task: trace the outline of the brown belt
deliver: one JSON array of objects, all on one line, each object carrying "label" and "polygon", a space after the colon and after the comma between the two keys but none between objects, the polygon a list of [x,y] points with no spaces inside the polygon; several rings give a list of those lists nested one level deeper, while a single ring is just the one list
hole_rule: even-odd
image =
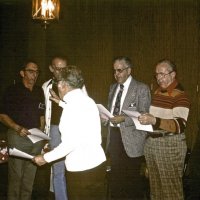
[{"label": "brown belt", "polygon": [[178,134],[176,133],[166,132],[164,133],[150,133],[147,135],[147,139],[148,137],[155,138],[164,137],[169,136],[173,136]]}]

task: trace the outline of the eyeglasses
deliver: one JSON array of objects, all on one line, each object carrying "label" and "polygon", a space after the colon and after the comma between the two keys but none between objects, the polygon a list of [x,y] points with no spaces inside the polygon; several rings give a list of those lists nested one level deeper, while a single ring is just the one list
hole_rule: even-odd
[{"label": "eyeglasses", "polygon": [[121,73],[125,70],[129,68],[130,67],[127,67],[123,69],[113,69],[115,75],[116,72]]},{"label": "eyeglasses", "polygon": [[164,73],[157,73],[155,74],[155,78],[161,77],[159,78],[164,78],[168,75],[172,73],[173,71],[170,72],[166,74]]},{"label": "eyeglasses", "polygon": [[38,70],[25,69],[24,71],[26,71],[31,74],[32,74],[36,73],[37,75],[41,72]]},{"label": "eyeglasses", "polygon": [[62,67],[58,67],[54,66],[51,65],[51,66],[53,69],[54,70],[60,72],[64,69],[66,68],[66,66]]}]

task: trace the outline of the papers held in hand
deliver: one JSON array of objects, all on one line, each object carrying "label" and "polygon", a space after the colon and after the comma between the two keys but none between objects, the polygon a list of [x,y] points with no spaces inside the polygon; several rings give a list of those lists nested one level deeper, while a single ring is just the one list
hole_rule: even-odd
[{"label": "papers held in hand", "polygon": [[104,120],[108,120],[113,117],[115,117],[101,104],[97,104],[97,108],[98,107],[101,118],[106,119]]},{"label": "papers held in hand", "polygon": [[42,140],[50,140],[50,137],[48,136],[39,129],[35,128],[31,129],[29,129],[29,131],[31,134],[32,135],[27,135],[28,138],[34,143],[35,143]]},{"label": "papers held in hand", "polygon": [[140,124],[139,119],[138,121],[138,117],[142,114],[136,111],[123,110],[122,112],[128,116],[131,117],[135,125],[137,130],[141,130],[150,132],[154,132],[153,131],[152,125],[144,125]]},{"label": "papers held in hand", "polygon": [[13,148],[9,148],[9,154],[10,156],[14,156],[28,159],[32,159],[34,157],[31,155],[26,153],[15,148],[11,149]]}]

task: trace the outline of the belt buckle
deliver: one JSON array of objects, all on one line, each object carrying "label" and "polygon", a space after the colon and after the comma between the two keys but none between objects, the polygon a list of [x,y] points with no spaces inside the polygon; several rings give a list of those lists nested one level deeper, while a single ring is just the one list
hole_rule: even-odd
[{"label": "belt buckle", "polygon": [[168,136],[172,136],[176,134],[173,133],[169,133]]},{"label": "belt buckle", "polygon": [[176,134],[169,132],[165,132],[164,134],[163,132],[163,137],[166,136],[172,136]]}]

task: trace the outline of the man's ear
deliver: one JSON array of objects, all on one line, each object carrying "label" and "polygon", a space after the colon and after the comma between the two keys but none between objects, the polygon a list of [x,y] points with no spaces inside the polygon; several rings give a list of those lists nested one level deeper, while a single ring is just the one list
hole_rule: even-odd
[{"label": "man's ear", "polygon": [[24,77],[24,71],[22,69],[20,72],[21,77]]},{"label": "man's ear", "polygon": [[128,71],[129,76],[130,75],[132,70],[129,66]]},{"label": "man's ear", "polygon": [[54,71],[52,66],[50,64],[49,69],[52,73]]},{"label": "man's ear", "polygon": [[174,70],[171,74],[175,80],[176,74],[176,72]]}]

